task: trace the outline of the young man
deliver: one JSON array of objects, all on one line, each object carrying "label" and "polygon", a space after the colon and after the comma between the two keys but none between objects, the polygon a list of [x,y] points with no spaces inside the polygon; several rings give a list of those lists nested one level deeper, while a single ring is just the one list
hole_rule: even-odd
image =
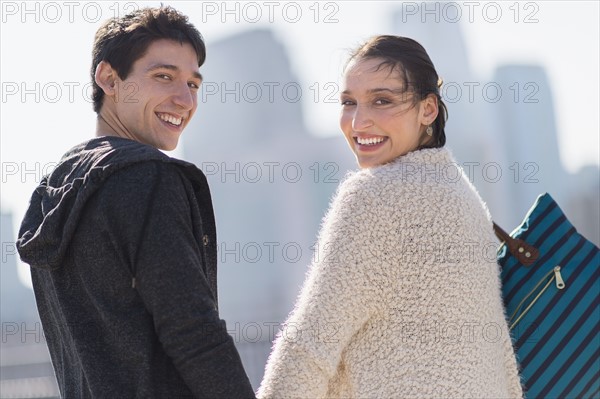
[{"label": "young man", "polygon": [[197,94],[202,78],[198,71],[205,59],[205,46],[199,33],[185,17],[170,7],[139,10],[122,18],[107,21],[96,33],[93,54],[94,110],[98,113],[96,137],[69,150],[53,172],[44,178],[34,192],[20,230],[17,245],[22,260],[30,264],[36,300],[61,393],[63,398],[250,398],[254,394],[234,344],[218,314],[216,236],[211,197],[205,176],[192,164],[171,158],[160,151],[174,149],[183,130],[193,116],[197,106]]}]

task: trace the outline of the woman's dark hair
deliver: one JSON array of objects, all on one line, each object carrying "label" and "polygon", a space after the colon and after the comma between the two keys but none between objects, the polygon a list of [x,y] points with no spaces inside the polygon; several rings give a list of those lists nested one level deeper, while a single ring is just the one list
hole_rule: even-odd
[{"label": "woman's dark hair", "polygon": [[95,72],[98,65],[101,61],[106,61],[115,69],[121,79],[126,79],[130,72],[134,63],[144,55],[152,42],[162,39],[169,39],[177,41],[181,44],[188,43],[193,47],[196,53],[199,67],[204,63],[206,55],[205,45],[202,36],[194,26],[189,22],[187,17],[171,7],[164,7],[158,8],[142,8],[120,18],[112,18],[106,21],[96,32],[92,54],[91,78],[93,87],[93,106],[96,113],[100,111],[103,102],[104,92],[95,82]]},{"label": "woman's dark hair", "polygon": [[383,67],[389,68],[390,72],[398,71],[402,79],[405,89],[417,95],[414,98],[414,104],[432,94],[437,98],[438,106],[438,115],[432,125],[433,130],[432,139],[419,148],[429,148],[444,147],[446,140],[444,128],[448,115],[447,109],[440,95],[441,80],[438,75],[430,58],[425,50],[419,43],[412,39],[404,37],[388,35],[380,35],[372,38],[357,48],[351,55],[347,62],[346,67],[350,62],[368,59],[382,59],[382,63],[378,65],[377,70]]}]

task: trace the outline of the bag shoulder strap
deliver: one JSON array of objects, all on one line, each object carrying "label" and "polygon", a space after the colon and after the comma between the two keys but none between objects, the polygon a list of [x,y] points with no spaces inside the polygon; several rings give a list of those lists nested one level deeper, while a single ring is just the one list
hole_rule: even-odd
[{"label": "bag shoulder strap", "polygon": [[501,242],[507,245],[509,251],[519,262],[525,266],[530,266],[536,261],[539,256],[539,250],[533,246],[520,239],[513,238],[494,222],[493,224],[494,232]]}]

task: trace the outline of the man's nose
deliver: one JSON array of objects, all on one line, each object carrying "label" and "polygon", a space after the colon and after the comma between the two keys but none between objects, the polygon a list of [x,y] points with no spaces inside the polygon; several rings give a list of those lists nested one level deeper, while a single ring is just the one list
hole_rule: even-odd
[{"label": "man's nose", "polygon": [[192,92],[187,83],[177,85],[177,90],[173,97],[173,101],[179,106],[187,110],[189,110],[193,108],[195,100],[195,94]]}]

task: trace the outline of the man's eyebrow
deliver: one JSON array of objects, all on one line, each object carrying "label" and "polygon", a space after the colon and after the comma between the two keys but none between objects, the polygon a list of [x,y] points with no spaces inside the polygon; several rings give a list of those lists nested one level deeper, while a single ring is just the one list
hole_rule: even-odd
[{"label": "man's eyebrow", "polygon": [[[180,72],[180,68],[174,65],[170,64],[153,64],[145,71],[150,72],[151,72],[158,69],[164,69],[171,70],[176,72]],[[204,80],[202,76],[198,71],[194,71],[193,74],[194,77],[200,80]]]}]

